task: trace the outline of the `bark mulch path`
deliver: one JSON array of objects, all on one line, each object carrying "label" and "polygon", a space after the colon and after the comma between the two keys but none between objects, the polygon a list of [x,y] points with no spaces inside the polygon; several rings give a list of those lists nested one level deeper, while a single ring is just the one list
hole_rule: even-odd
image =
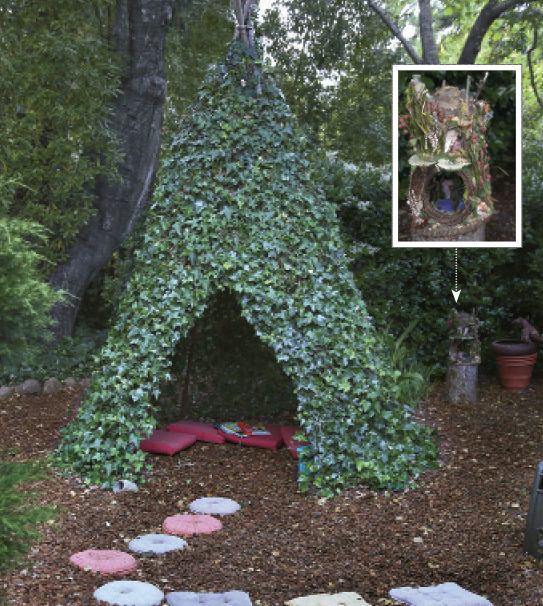
[{"label": "bark mulch path", "polygon": [[[239,512],[222,518],[223,529],[215,534],[188,537],[189,549],[152,558],[138,557],[138,569],[126,578],[151,582],[164,591],[223,591],[237,589],[248,592],[256,606],[277,606],[295,596],[324,592],[357,591],[372,605],[397,604],[387,596],[390,588],[406,585],[427,585],[450,581],[489,598],[495,606],[543,605],[543,572],[534,558],[522,553],[526,516],[535,470],[543,455],[543,385],[535,385],[522,394],[506,392],[493,380],[481,381],[479,404],[452,405],[445,402],[443,387],[437,386],[424,406],[423,418],[437,427],[443,438],[440,471],[426,474],[415,487],[403,493],[371,492],[361,487],[328,501],[296,492],[296,464],[286,449],[273,452],[237,446],[199,443],[173,457],[152,456],[154,481],[140,486],[140,493],[114,493],[86,487],[51,473],[34,487],[43,494],[43,502],[59,507],[57,522],[42,525],[42,539],[35,545],[24,568],[6,573],[0,582],[12,606],[94,605],[93,590],[110,579],[71,566],[69,555],[87,549],[126,549],[126,543],[139,534],[161,532],[162,521],[169,515],[187,511],[189,502],[201,496],[231,497],[243,506]],[[21,460],[44,456],[58,441],[58,430],[80,402],[82,391],[76,388],[53,396],[14,397],[0,402],[0,441],[3,459]]]}]

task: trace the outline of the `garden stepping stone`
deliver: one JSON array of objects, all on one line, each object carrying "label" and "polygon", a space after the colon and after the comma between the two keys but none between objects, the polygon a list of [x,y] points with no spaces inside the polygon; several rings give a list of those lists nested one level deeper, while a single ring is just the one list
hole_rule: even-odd
[{"label": "garden stepping stone", "polygon": [[186,536],[196,534],[209,534],[222,528],[222,523],[217,519],[209,515],[178,514],[166,518],[163,523],[163,531],[169,534]]},{"label": "garden stepping stone", "polygon": [[447,582],[439,585],[424,587],[403,587],[391,589],[389,593],[392,598],[398,601],[404,602],[410,606],[492,606],[492,603],[483,597],[468,591],[455,583],[451,582]]},{"label": "garden stepping stone", "polygon": [[155,586],[149,583],[138,581],[115,581],[106,584],[97,589],[93,595],[96,600],[106,602],[112,605],[121,606],[159,606],[164,598],[164,593]]},{"label": "garden stepping stone", "polygon": [[89,569],[104,575],[121,575],[128,574],[137,568],[137,560],[131,555],[127,553],[115,550],[91,550],[93,549],[75,553],[69,558],[71,563],[80,568]]},{"label": "garden stepping stone", "polygon": [[207,593],[179,592],[167,593],[166,598],[169,606],[222,606],[226,605],[231,606],[253,606],[248,594],[241,591],[229,591],[222,593]]},{"label": "garden stepping stone", "polygon": [[151,554],[160,555],[170,551],[184,549],[187,545],[186,541],[178,537],[165,534],[145,534],[137,537],[128,543],[128,548],[132,551],[142,554]]},{"label": "garden stepping stone", "polygon": [[358,593],[352,592],[341,592],[343,593],[331,594],[317,594],[300,597],[291,600],[285,603],[285,606],[370,606]]},{"label": "garden stepping stone", "polygon": [[205,498],[200,498],[190,503],[189,508],[192,512],[199,514],[225,515],[234,513],[240,509],[240,505],[235,501],[231,499],[219,497],[203,497]]}]

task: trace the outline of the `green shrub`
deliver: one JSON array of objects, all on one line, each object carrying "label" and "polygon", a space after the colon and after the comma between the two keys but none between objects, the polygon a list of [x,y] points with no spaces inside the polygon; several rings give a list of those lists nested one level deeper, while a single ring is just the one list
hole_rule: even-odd
[{"label": "green shrub", "polygon": [[47,239],[45,232],[39,225],[27,221],[5,218],[0,215],[0,367],[17,366],[31,357],[48,338],[47,330],[51,323],[49,312],[53,304],[60,299],[60,294],[52,291],[48,284],[44,282],[39,272],[39,265],[43,258],[33,250],[32,241]]},{"label": "green shrub", "polygon": [[36,525],[52,518],[55,511],[50,507],[35,507],[37,495],[27,492],[29,486],[25,486],[25,492],[18,490],[17,486],[24,483],[26,485],[44,477],[44,469],[42,465],[31,463],[17,463],[10,461],[0,461],[0,571],[15,567],[21,563],[23,557],[30,549],[32,542],[39,538],[40,534],[36,530]]}]

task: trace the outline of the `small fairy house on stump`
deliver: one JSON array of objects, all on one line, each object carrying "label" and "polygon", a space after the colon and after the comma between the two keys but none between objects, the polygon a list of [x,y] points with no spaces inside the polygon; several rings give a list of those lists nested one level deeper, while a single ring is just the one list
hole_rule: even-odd
[{"label": "small fairy house on stump", "polygon": [[474,404],[477,400],[478,366],[480,362],[480,342],[478,336],[478,319],[474,313],[470,314],[453,310],[448,320],[450,345],[449,350],[449,363],[447,381],[448,400],[454,403],[464,400]]},{"label": "small fairy house on stump", "polygon": [[407,101],[408,113],[400,118],[400,127],[409,134],[413,153],[409,159],[411,170],[408,194],[408,203],[412,214],[411,239],[418,241],[483,241],[485,226],[492,212],[489,159],[485,137],[491,109],[486,101],[477,100],[487,76],[480,83],[474,97],[469,93],[470,75],[464,91],[444,83],[431,94],[418,75],[414,75],[407,89]]}]

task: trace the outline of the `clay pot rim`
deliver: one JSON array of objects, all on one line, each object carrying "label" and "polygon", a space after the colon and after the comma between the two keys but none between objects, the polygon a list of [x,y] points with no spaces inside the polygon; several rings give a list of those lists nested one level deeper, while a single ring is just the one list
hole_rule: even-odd
[{"label": "clay pot rim", "polygon": [[491,347],[494,353],[501,356],[524,356],[530,354],[537,353],[537,348],[536,344],[532,342],[528,342],[516,339],[502,339],[492,342]]}]

